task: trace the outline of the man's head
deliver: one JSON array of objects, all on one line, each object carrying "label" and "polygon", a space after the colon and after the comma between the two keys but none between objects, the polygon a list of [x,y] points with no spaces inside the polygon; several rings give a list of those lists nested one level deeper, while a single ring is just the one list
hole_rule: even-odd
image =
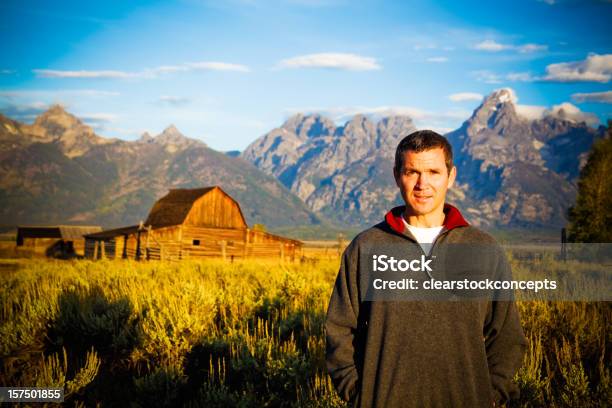
[{"label": "man's head", "polygon": [[446,138],[430,130],[424,130],[415,132],[404,138],[399,144],[396,150],[394,172],[395,179],[410,214],[417,216],[426,216],[430,214],[442,214],[447,189],[453,185],[456,175],[456,170],[452,163],[452,148]]}]

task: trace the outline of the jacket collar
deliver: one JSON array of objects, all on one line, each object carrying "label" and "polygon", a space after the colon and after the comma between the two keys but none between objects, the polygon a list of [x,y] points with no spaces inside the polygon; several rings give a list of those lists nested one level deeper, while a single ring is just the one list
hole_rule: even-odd
[{"label": "jacket collar", "polygon": [[[444,223],[443,224],[444,230],[450,230],[459,227],[463,227],[469,225],[457,208],[449,204],[444,204],[444,208],[443,211],[445,215]],[[404,234],[405,225],[403,221],[403,214],[405,210],[405,206],[398,206],[389,211],[386,215],[385,218],[386,223],[395,231],[401,234]]]}]

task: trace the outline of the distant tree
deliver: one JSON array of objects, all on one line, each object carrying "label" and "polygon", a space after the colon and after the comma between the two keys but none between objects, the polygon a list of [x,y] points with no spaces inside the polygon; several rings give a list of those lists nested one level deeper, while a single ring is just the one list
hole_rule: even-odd
[{"label": "distant tree", "polygon": [[569,242],[612,242],[612,120],[608,120],[608,125],[605,137],[595,142],[589,155],[588,160],[580,175],[576,205],[569,209]]}]

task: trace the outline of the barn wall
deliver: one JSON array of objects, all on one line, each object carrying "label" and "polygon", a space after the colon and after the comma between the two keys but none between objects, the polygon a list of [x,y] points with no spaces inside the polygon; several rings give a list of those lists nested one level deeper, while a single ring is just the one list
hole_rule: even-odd
[{"label": "barn wall", "polygon": [[[154,243],[156,241],[163,242],[174,241],[178,241],[181,233],[181,226],[173,226],[167,227],[153,229],[151,233],[151,237],[149,240],[150,243]],[[146,243],[147,231],[141,235]]]},{"label": "barn wall", "polygon": [[[299,246],[293,241],[284,239],[261,232],[241,229],[201,228],[184,226],[182,237],[182,248],[186,257],[194,258],[205,257],[246,258],[251,257],[284,258],[293,259],[298,252]],[[194,240],[199,240],[199,245],[194,245]]]},{"label": "barn wall", "polygon": [[84,238],[82,239],[76,239],[72,241],[73,243],[73,247],[77,255],[83,256],[85,251],[85,240]]},{"label": "barn wall", "polygon": [[191,258],[206,257],[222,257],[224,250],[227,257],[242,257],[244,254],[244,248],[245,230],[235,229],[211,228],[184,226],[182,234],[181,246],[186,255]]},{"label": "barn wall", "polygon": [[23,245],[19,247],[24,250],[28,251],[35,255],[40,256],[46,256],[47,250],[60,241],[60,239],[56,238],[35,238],[27,237],[23,239]]},{"label": "barn wall", "polygon": [[213,189],[195,201],[185,220],[183,225],[187,226],[200,227],[227,228],[242,229],[247,227],[242,216],[238,205],[235,201],[218,189]]},{"label": "barn wall", "polygon": [[[61,245],[62,239],[56,238],[39,238],[27,237],[23,239],[23,245],[17,247],[21,251],[28,252],[36,256],[41,256],[43,257],[48,256],[48,252],[55,246],[57,246],[55,253],[56,252],[58,256],[60,251],[59,246]],[[74,254],[82,256],[85,254],[85,239],[76,239],[71,241],[67,240],[64,241],[65,249],[64,255],[72,255],[67,252],[68,246],[71,242],[74,249]]]}]

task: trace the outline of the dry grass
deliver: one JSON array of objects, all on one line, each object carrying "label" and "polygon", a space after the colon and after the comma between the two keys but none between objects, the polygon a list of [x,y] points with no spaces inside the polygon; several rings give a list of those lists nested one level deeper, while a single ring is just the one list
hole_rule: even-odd
[{"label": "dry grass", "polygon": [[[68,261],[24,260],[8,262],[0,272],[0,356],[2,360],[0,383],[20,387],[52,381],[71,390],[66,405],[80,404],[110,406],[125,405],[128,400],[136,406],[344,406],[335,393],[325,372],[324,351],[324,326],[325,313],[338,266],[338,257],[328,256],[310,262],[289,264],[261,261],[238,262],[231,264],[214,261],[172,263],[120,261]],[[516,378],[523,395],[513,406],[600,406],[611,403],[610,370],[610,304],[533,301],[519,303],[523,325],[530,342],[529,354]]]}]

